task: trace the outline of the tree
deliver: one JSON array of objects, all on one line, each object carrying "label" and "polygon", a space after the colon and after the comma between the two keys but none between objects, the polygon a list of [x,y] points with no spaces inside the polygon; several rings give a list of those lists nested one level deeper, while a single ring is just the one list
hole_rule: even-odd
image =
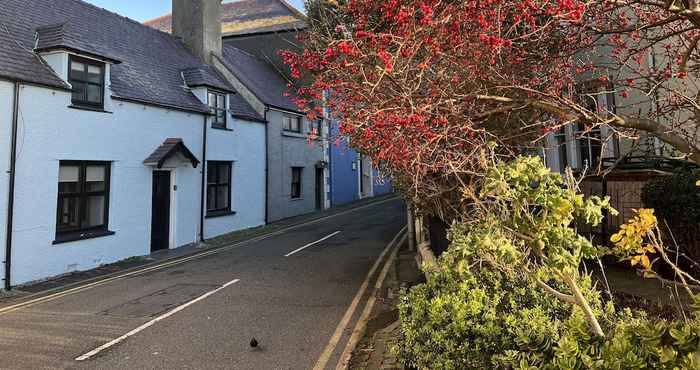
[{"label": "tree", "polygon": [[[641,34],[656,35],[656,27],[669,27],[670,23],[656,24],[658,15],[643,19],[650,27],[630,30],[629,13],[646,17],[656,10],[692,22],[695,13],[677,12],[674,7],[653,9],[651,5],[635,5],[631,3],[587,2],[576,0],[540,0],[534,1],[492,0],[481,2],[451,0],[329,1],[313,0],[308,3],[311,30],[303,39],[305,50],[301,53],[285,52],[284,56],[296,78],[307,77],[311,80],[300,89],[299,105],[317,113],[321,99],[341,121],[340,133],[352,138],[353,147],[373,157],[424,208],[433,210],[447,220],[463,216],[470,197],[465,195],[473,178],[484,174],[490,156],[505,157],[543,145],[538,140],[554,130],[574,122],[583,123],[587,131],[604,124],[615,127],[621,135],[634,136],[639,129],[655,135],[700,164],[698,145],[685,129],[689,119],[678,110],[688,110],[696,105],[687,98],[682,106],[669,104],[679,100],[673,95],[663,109],[611,112],[603,111],[586,103],[586,98],[602,92],[583,89],[581,81],[596,81],[612,92],[624,80],[619,97],[629,97],[632,87],[644,92],[639,106],[653,98],[657,104],[662,101],[649,93],[649,85],[658,93],[668,86],[680,86],[677,82],[691,67],[679,63],[677,69],[631,68],[628,61],[647,53],[640,46]],[[694,29],[685,34],[671,33],[667,38],[695,36]]]}]

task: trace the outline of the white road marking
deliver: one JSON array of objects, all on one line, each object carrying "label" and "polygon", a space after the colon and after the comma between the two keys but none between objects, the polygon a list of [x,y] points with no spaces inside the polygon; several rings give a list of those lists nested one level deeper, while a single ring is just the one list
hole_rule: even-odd
[{"label": "white road marking", "polygon": [[408,226],[404,226],[384,249],[371,268],[360,288],[354,298],[337,327],[334,333],[312,370],[324,370],[333,353],[334,353],[343,333],[348,325],[353,316],[362,297],[363,297],[371,279],[387,252],[392,249],[398,239]]},{"label": "white road marking", "polygon": [[312,246],[322,242],[340,233],[342,231],[337,231],[333,233],[324,237],[323,238],[311,243],[305,245],[285,255],[285,257],[288,257],[305,249]]},{"label": "white road marking", "polygon": [[336,370],[347,370],[348,368],[352,353],[355,349],[360,340],[362,335],[369,320],[369,317],[373,310],[377,297],[387,275],[392,263],[396,258],[400,246],[407,241],[408,234],[404,234],[403,238],[395,246],[392,253],[386,262],[374,286],[374,288],[359,319],[344,350],[339,359]]},{"label": "white road marking", "polygon": [[163,320],[208,297],[240,281],[240,279],[236,279],[222,285],[218,288],[204,294],[197,298],[177,307],[174,309],[142,325],[118,338],[115,339],[99,347],[74,359],[77,361],[84,361],[89,359],[103,351],[148,328],[158,322]]},{"label": "white road marking", "polygon": [[132,276],[136,276],[178,265],[183,264],[192,260],[200,259],[213,254],[217,254],[276,236],[297,228],[314,224],[333,218],[351,213],[360,210],[397,200],[397,197],[392,197],[387,199],[356,207],[330,215],[298,224],[289,226],[282,229],[228,245],[211,249],[181,258],[177,257],[171,260],[167,260],[161,263],[144,267],[139,267],[122,272],[107,275],[87,283],[78,283],[72,288],[66,289],[63,287],[52,289],[27,296],[25,301],[12,305],[0,308],[0,315],[2,315],[25,308],[59,299],[71,295],[75,294],[119,280]]}]

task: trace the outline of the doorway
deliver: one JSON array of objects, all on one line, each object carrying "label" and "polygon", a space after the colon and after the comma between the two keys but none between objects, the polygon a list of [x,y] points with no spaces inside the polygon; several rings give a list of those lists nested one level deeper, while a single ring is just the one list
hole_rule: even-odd
[{"label": "doorway", "polygon": [[169,171],[153,171],[152,210],[151,239],[151,252],[169,248],[170,230],[170,197],[171,177]]},{"label": "doorway", "polygon": [[321,168],[316,168],[315,176],[316,190],[316,199],[315,204],[317,210],[323,210],[323,203],[324,181],[324,170]]}]

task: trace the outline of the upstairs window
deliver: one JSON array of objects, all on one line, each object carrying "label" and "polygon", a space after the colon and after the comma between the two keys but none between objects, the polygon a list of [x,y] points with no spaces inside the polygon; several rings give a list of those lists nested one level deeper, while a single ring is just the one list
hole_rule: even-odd
[{"label": "upstairs window", "polygon": [[69,82],[72,86],[72,105],[81,106],[103,109],[104,105],[105,63],[95,61],[74,56],[70,56],[69,63]]},{"label": "upstairs window", "polygon": [[311,121],[311,130],[316,136],[321,137],[323,133],[323,122],[325,122],[321,119],[317,119],[319,120]]},{"label": "upstairs window", "polygon": [[227,119],[226,114],[226,95],[221,93],[209,91],[208,96],[208,104],[211,112],[213,116],[212,122],[212,126],[216,128],[226,128],[226,123]]},{"label": "upstairs window", "polygon": [[56,227],[57,235],[107,229],[108,219],[110,162],[74,161],[60,161],[58,187],[57,223]]},{"label": "upstairs window", "polygon": [[298,116],[286,115],[283,118],[283,130],[291,132],[300,133],[302,132],[302,117]]}]

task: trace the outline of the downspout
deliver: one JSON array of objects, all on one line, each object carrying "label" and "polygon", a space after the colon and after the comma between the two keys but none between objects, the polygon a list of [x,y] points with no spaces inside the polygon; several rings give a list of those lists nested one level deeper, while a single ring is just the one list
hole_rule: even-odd
[{"label": "downspout", "polygon": [[328,131],[328,154],[329,190],[328,195],[329,193],[329,207],[332,208],[333,206],[333,194],[334,196],[333,187],[334,180],[333,177],[333,169],[332,164],[333,166],[332,143],[331,144],[332,127],[333,123],[332,120],[329,120]]},{"label": "downspout", "polygon": [[204,243],[205,239],[204,233],[205,211],[205,201],[206,179],[207,164],[206,160],[207,146],[207,135],[208,119],[208,115],[204,115],[203,123],[202,148],[202,165],[201,174],[202,172],[201,181],[200,210],[200,242]]},{"label": "downspout", "polygon": [[15,82],[14,87],[13,108],[12,117],[11,142],[8,199],[6,233],[5,259],[4,263],[5,267],[4,286],[5,290],[11,290],[11,271],[12,249],[12,235],[13,225],[15,182],[16,162],[18,117],[19,111],[19,102],[20,82]]},{"label": "downspout", "polygon": [[265,224],[269,224],[269,213],[268,209],[269,201],[269,152],[268,125],[269,125],[268,116],[269,107],[266,106],[264,111],[265,129],[265,200],[264,204],[265,210],[265,215],[264,220]]}]

